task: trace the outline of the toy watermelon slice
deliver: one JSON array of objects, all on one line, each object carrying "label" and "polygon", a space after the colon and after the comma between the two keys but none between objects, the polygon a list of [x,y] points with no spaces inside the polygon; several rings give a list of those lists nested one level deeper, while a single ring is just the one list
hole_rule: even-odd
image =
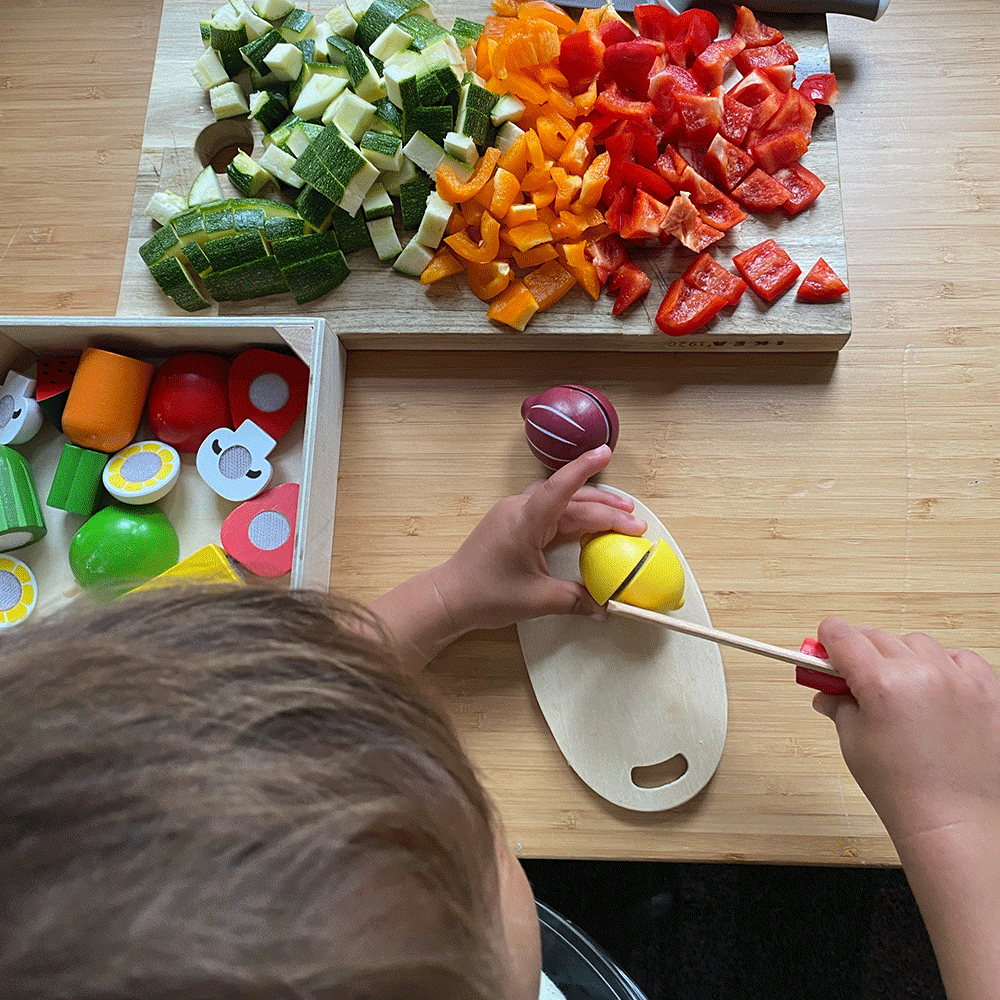
[{"label": "toy watermelon slice", "polygon": [[42,410],[51,422],[61,430],[61,422],[67,396],[80,360],[78,354],[68,356],[49,356],[38,359],[36,370],[36,400]]}]

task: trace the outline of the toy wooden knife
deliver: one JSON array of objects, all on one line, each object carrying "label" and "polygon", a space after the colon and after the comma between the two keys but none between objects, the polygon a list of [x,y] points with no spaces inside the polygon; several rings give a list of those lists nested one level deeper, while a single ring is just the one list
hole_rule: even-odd
[{"label": "toy wooden knife", "polygon": [[[889,4],[889,0],[757,0],[748,4],[755,14],[768,13],[791,14],[821,14],[828,13],[850,15],[877,21],[885,12]],[[704,0],[655,0],[663,6],[677,13],[692,7],[704,6]],[[614,9],[621,11],[633,11],[636,0],[613,0]]]}]

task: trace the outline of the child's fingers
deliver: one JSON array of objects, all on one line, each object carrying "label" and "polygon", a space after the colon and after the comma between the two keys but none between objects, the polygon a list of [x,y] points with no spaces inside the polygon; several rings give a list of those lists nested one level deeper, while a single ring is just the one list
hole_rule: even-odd
[{"label": "child's fingers", "polygon": [[853,688],[852,681],[863,677],[865,665],[882,657],[881,651],[877,647],[868,633],[875,630],[862,630],[856,628],[839,616],[832,616],[825,619],[820,623],[817,634],[831,661]]},{"label": "child's fingers", "polygon": [[647,525],[645,520],[627,511],[598,503],[585,503],[571,502],[559,520],[558,529],[558,537],[565,539],[575,539],[587,534],[611,531],[629,535],[641,535],[646,531]]},{"label": "child's fingers", "polygon": [[582,488],[589,478],[604,468],[611,459],[611,449],[603,445],[586,453],[564,466],[547,479],[530,490],[524,508],[524,514],[528,523],[537,528],[555,524],[577,492]]}]

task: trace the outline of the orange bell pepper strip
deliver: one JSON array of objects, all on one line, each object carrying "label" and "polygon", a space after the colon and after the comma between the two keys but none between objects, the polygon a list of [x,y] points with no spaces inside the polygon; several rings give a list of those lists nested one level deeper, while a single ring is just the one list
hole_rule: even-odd
[{"label": "orange bell pepper strip", "polygon": [[556,195],[553,205],[554,211],[559,212],[567,209],[582,187],[582,178],[573,174],[569,174],[562,166],[553,166],[551,170],[551,177],[556,185]]},{"label": "orange bell pepper strip", "polygon": [[527,145],[528,157],[531,166],[536,168],[547,167],[546,157],[536,130],[528,129],[524,135]]},{"label": "orange bell pepper strip", "polygon": [[497,15],[508,17],[516,17],[519,6],[518,0],[493,0],[492,6]]},{"label": "orange bell pepper strip", "polygon": [[437,252],[421,273],[420,278],[421,284],[430,284],[462,271],[464,266],[446,246]]},{"label": "orange bell pepper strip", "polygon": [[577,116],[578,110],[570,94],[565,90],[550,83],[545,88],[547,100],[552,107],[559,113],[568,118],[573,119]]},{"label": "orange bell pepper strip", "polygon": [[597,7],[585,8],[581,13],[576,29],[578,31],[585,32],[589,30],[596,30],[602,18],[602,8]]},{"label": "orange bell pepper strip", "polygon": [[527,133],[517,137],[511,146],[503,153],[498,161],[498,166],[515,175],[520,183],[529,168],[529,161],[527,137]]},{"label": "orange bell pepper strip", "polygon": [[484,263],[494,260],[498,253],[500,245],[499,237],[500,225],[488,211],[484,211],[480,223],[480,229],[481,239],[479,244],[474,243],[467,231],[461,231],[444,237],[445,243],[459,256],[468,261],[475,263]]},{"label": "orange bell pepper strip", "polygon": [[492,301],[487,312],[487,317],[492,320],[503,323],[522,332],[532,317],[538,310],[538,304],[522,280],[516,279],[499,295]]},{"label": "orange bell pepper strip", "polygon": [[509,210],[518,200],[521,193],[520,182],[516,176],[498,165],[492,179],[492,196],[488,207],[491,214],[498,219],[504,218]]},{"label": "orange bell pepper strip", "polygon": [[543,243],[524,251],[513,250],[513,258],[518,267],[527,269],[535,267],[557,257],[558,253],[554,243]]},{"label": "orange bell pepper strip", "polygon": [[508,239],[515,250],[524,251],[543,243],[552,242],[552,235],[550,229],[544,222],[538,221],[518,226],[511,229],[507,232]]},{"label": "orange bell pepper strip", "polygon": [[467,271],[467,277],[470,289],[483,301],[488,301],[504,291],[511,281],[512,271],[509,263],[498,261],[494,261],[486,263],[469,263]]},{"label": "orange bell pepper strip", "polygon": [[606,150],[593,159],[583,174],[581,190],[574,204],[574,210],[580,210],[596,207],[607,183],[611,157]]},{"label": "orange bell pepper strip", "polygon": [[555,241],[576,240],[581,238],[588,228],[586,218],[578,214],[564,210],[559,213],[559,218],[549,226]]},{"label": "orange bell pepper strip", "polygon": [[567,13],[557,6],[544,0],[525,0],[518,5],[517,17],[524,19],[542,19],[549,22],[564,33],[573,33],[578,25]]},{"label": "orange bell pepper strip", "polygon": [[577,110],[577,116],[589,114],[593,110],[597,97],[597,82],[595,77],[591,82],[587,90],[579,94],[573,96],[573,102]]},{"label": "orange bell pepper strip", "polygon": [[479,204],[485,208],[489,208],[491,202],[493,197],[494,189],[494,176],[489,178],[480,190],[474,195],[472,200]]},{"label": "orange bell pepper strip", "polygon": [[569,83],[566,77],[555,65],[549,64],[544,64],[536,67],[534,74],[539,83],[545,86],[551,85],[565,90],[569,88]]},{"label": "orange bell pepper strip", "polygon": [[523,279],[525,285],[538,305],[538,311],[545,311],[561,299],[576,283],[575,277],[570,273],[556,260],[552,260],[527,273]]},{"label": "orange bell pepper strip", "polygon": [[542,187],[531,192],[531,199],[536,206],[541,209],[554,203],[557,192],[556,182],[550,179],[547,184]]},{"label": "orange bell pepper strip", "polygon": [[512,205],[506,214],[504,220],[505,225],[509,230],[528,223],[538,221],[538,208],[533,202],[516,204]]},{"label": "orange bell pepper strip", "polygon": [[555,111],[539,116],[535,124],[535,129],[544,152],[547,157],[554,160],[560,157],[566,147],[567,142],[575,135],[576,131],[568,120]]},{"label": "orange bell pepper strip", "polygon": [[500,155],[500,150],[494,147],[489,147],[484,151],[477,164],[475,172],[471,178],[464,180],[458,175],[450,163],[444,163],[438,167],[436,174],[436,185],[438,194],[447,201],[457,204],[467,201],[475,196],[491,177]]},{"label": "orange bell pepper strip", "polygon": [[589,122],[582,122],[568,139],[557,161],[573,174],[582,174],[592,159],[593,151],[590,137],[594,126]]},{"label": "orange bell pepper strip", "polygon": [[520,184],[522,191],[529,194],[546,186],[552,180],[550,170],[547,166],[543,166],[530,169],[527,174],[523,177]]},{"label": "orange bell pepper strip", "polygon": [[489,82],[493,78],[492,63],[492,53],[497,45],[497,39],[489,36],[486,31],[482,31],[476,45],[476,72],[485,81]]},{"label": "orange bell pepper strip", "polygon": [[599,276],[596,268],[585,256],[586,241],[568,243],[561,243],[560,248],[565,262],[565,266],[592,299],[596,300],[600,297],[601,286]]},{"label": "orange bell pepper strip", "polygon": [[507,73],[502,79],[497,73],[486,79],[486,87],[493,92],[501,95],[510,93],[527,103],[539,105],[544,103],[547,99],[547,93],[544,87],[524,73],[515,71]]}]

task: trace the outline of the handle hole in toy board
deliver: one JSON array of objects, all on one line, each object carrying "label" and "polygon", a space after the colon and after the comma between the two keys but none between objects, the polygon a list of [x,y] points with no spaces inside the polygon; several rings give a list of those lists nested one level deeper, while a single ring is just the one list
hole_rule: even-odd
[{"label": "handle hole in toy board", "polygon": [[214,123],[202,130],[195,142],[195,152],[203,167],[211,164],[215,173],[224,174],[228,165],[241,150],[251,156],[254,148],[254,137],[248,122],[242,119],[225,119]]},{"label": "handle hole in toy board", "polygon": [[633,784],[637,787],[650,789],[663,787],[677,781],[687,772],[688,762],[683,754],[678,753],[666,760],[651,765],[637,766],[632,768],[630,775]]}]

